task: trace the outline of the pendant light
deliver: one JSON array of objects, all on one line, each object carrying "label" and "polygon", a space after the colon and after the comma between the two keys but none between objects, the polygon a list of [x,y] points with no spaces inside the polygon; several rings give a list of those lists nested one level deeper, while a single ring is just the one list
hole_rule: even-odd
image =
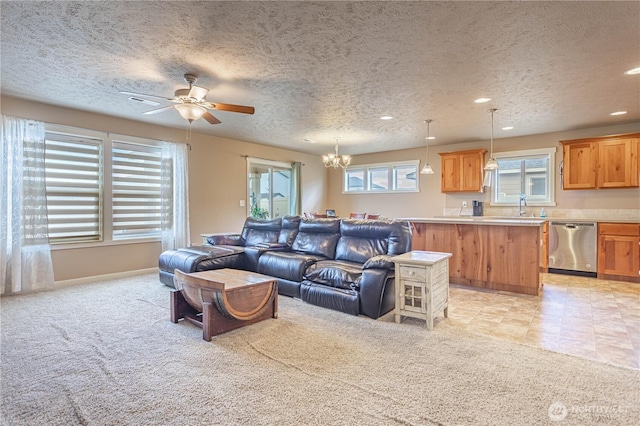
[{"label": "pendant light", "polygon": [[433,121],[430,119],[428,119],[424,121],[427,123],[427,135],[426,139],[427,141],[426,160],[425,164],[422,169],[421,168],[420,174],[433,174],[434,172],[428,161],[429,155],[429,149],[430,131],[429,133],[430,127],[430,123]]},{"label": "pendant light", "polygon": [[491,114],[491,130],[490,153],[490,158],[487,162],[484,168],[485,171],[489,171],[498,170],[499,166],[493,155],[493,139],[494,117],[494,112],[498,110],[496,108],[492,108],[488,110]]}]

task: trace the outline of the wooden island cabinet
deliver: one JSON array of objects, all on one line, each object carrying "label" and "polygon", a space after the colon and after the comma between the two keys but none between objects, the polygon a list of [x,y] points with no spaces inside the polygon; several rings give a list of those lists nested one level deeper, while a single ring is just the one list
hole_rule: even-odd
[{"label": "wooden island cabinet", "polygon": [[453,254],[449,261],[450,283],[532,295],[540,295],[541,282],[539,274],[541,263],[541,228],[546,220],[474,220],[470,219],[450,220],[410,220],[413,229],[412,250],[444,252]]}]

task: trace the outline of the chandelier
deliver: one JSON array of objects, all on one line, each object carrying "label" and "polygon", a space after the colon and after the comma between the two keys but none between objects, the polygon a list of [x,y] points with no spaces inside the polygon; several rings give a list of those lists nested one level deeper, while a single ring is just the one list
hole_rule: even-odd
[{"label": "chandelier", "polygon": [[425,138],[427,141],[426,160],[425,164],[420,172],[422,174],[433,174],[434,172],[428,161],[429,155],[429,141],[431,138],[429,134],[430,123],[433,121],[430,119],[428,119],[424,121],[427,123],[427,137]]},{"label": "chandelier", "polygon": [[325,167],[332,167],[336,170],[338,167],[345,168],[349,166],[351,161],[351,155],[345,155],[339,156],[338,149],[338,144],[340,137],[335,137],[336,142],[334,152],[335,153],[330,153],[322,156]]}]

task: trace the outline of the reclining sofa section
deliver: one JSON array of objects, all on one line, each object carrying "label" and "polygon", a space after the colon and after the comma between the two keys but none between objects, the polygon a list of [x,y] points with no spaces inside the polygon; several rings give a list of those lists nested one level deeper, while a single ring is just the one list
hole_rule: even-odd
[{"label": "reclining sofa section", "polygon": [[193,272],[224,268],[243,269],[277,277],[279,294],[299,298],[309,303],[355,315],[362,314],[375,319],[395,308],[395,286],[394,265],[390,257],[407,252],[411,246],[411,234],[409,222],[403,221],[344,219],[304,219],[298,216],[286,216],[272,220],[259,220],[247,217],[241,234],[209,236],[206,245],[165,251],[159,258],[160,281],[173,288],[173,271]]}]

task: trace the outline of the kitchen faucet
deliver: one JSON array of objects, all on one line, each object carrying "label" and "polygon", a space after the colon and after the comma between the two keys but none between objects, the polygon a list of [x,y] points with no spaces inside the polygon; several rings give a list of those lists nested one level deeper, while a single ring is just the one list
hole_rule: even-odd
[{"label": "kitchen faucet", "polygon": [[519,194],[519,201],[518,216],[520,217],[526,214],[526,210],[523,210],[523,204],[526,208],[527,205],[526,200],[526,194]]}]

